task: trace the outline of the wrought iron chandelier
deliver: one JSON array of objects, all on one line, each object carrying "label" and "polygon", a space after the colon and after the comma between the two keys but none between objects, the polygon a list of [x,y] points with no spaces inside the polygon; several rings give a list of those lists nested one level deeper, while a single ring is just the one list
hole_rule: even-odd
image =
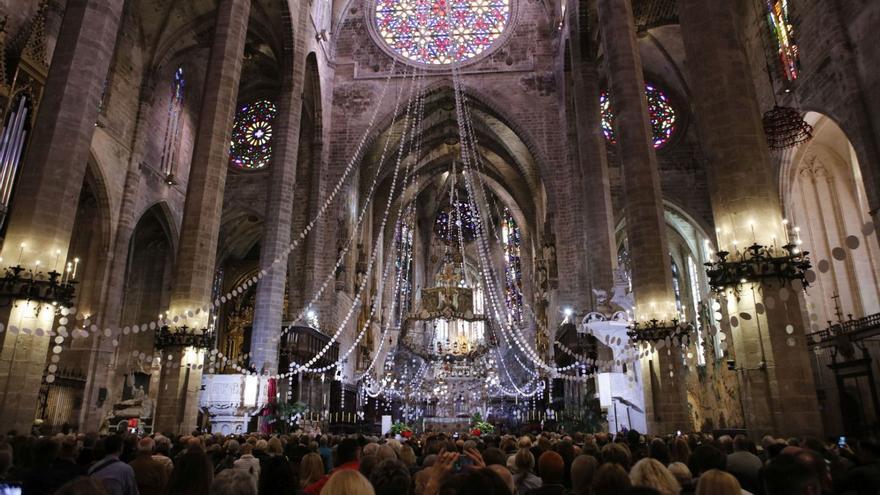
[{"label": "wrought iron chandelier", "polygon": [[190,347],[198,349],[210,349],[213,345],[214,333],[206,328],[201,330],[191,329],[185,325],[173,330],[167,325],[161,327],[155,334],[154,347],[159,350],[174,347]]},{"label": "wrought iron chandelier", "polygon": [[78,282],[69,276],[69,272],[65,275],[54,270],[44,273],[38,270],[38,265],[33,269],[28,269],[19,265],[8,267],[0,281],[0,304],[8,305],[17,300],[23,300],[49,304],[54,306],[71,307],[75,296],[75,286]]},{"label": "wrought iron chandelier", "polygon": [[769,147],[775,150],[782,150],[794,147],[813,138],[813,127],[805,121],[797,110],[791,107],[777,105],[763,115],[763,126]]},{"label": "wrought iron chandelier", "polygon": [[796,280],[800,281],[804,288],[810,284],[806,279],[806,273],[811,267],[809,252],[800,250],[796,244],[790,243],[782,246],[781,250],[773,246],[766,246],[755,243],[741,253],[737,252],[733,254],[727,251],[719,251],[716,255],[716,260],[705,264],[710,287],[715,292],[721,292],[728,288],[734,288],[737,292],[740,286],[746,283],[777,280],[780,284],[790,283]]},{"label": "wrought iron chandelier", "polygon": [[694,332],[694,327],[692,324],[673,318],[670,322],[653,319],[643,323],[633,322],[628,328],[627,334],[633,343],[646,342],[654,344],[661,341],[665,341],[669,344],[677,345],[681,344],[686,346],[690,345],[690,335]]}]

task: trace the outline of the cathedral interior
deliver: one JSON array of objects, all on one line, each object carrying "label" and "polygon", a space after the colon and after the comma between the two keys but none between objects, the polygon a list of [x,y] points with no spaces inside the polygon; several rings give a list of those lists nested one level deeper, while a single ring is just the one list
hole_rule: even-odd
[{"label": "cathedral interior", "polygon": [[289,430],[385,433],[394,422],[421,431],[461,431],[486,422],[503,431],[720,431],[824,436],[880,434],[880,242],[880,43],[880,1],[792,0],[1,0],[0,5],[0,237],[0,431],[35,431],[244,432]]}]

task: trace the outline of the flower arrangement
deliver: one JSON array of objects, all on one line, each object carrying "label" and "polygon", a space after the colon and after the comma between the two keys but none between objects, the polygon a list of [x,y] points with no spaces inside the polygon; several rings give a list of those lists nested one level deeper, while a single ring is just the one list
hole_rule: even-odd
[{"label": "flower arrangement", "polygon": [[472,416],[471,421],[471,434],[474,436],[480,436],[484,434],[490,434],[494,431],[494,427],[490,422],[484,421],[480,413],[478,412]]},{"label": "flower arrangement", "polygon": [[413,435],[413,431],[411,427],[402,422],[398,422],[393,424],[390,431],[393,435],[399,435],[405,438],[409,438]]}]

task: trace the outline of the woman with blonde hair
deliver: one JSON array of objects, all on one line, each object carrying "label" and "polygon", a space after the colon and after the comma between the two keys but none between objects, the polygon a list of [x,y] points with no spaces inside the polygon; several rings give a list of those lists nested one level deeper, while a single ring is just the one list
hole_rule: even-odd
[{"label": "woman with blonde hair", "polygon": [[323,487],[321,491],[321,495],[375,495],[375,491],[369,481],[359,472],[355,470],[346,469],[338,471],[331,476],[328,481]]},{"label": "woman with blonde hair", "polygon": [[543,483],[541,479],[533,473],[535,466],[535,460],[533,455],[528,449],[522,448],[514,455],[514,466],[515,470],[514,481],[517,495],[523,495],[527,492],[541,487]]},{"label": "woman with blonde hair", "polygon": [[677,495],[681,492],[681,487],[677,480],[665,466],[654,458],[644,458],[637,462],[632,468],[630,474],[630,478],[634,487],[646,487],[655,489],[663,495]]},{"label": "woman with blonde hair", "polygon": [[400,460],[404,462],[409,469],[415,467],[417,463],[417,458],[415,453],[413,449],[408,445],[403,445],[398,453]]},{"label": "woman with blonde hair", "polygon": [[741,495],[742,491],[741,487],[737,479],[732,475],[726,472],[715,469],[711,469],[699,477],[696,490],[695,495]]},{"label": "woman with blonde hair", "polygon": [[320,480],[325,474],[323,461],[320,455],[317,453],[312,452],[304,456],[300,463],[300,485],[302,489]]}]

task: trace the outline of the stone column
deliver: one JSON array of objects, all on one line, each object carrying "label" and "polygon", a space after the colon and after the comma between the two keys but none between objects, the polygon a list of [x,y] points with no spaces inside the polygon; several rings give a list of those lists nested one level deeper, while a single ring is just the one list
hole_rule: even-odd
[{"label": "stone column", "polygon": [[[42,100],[20,176],[7,234],[0,254],[7,264],[15,264],[20,258],[20,265],[30,267],[39,259],[50,271],[56,255],[63,262],[66,258],[89,155],[89,149],[105,79],[112,58],[123,5],[123,0],[69,0],[67,5]],[[0,335],[0,425],[3,430],[14,429],[27,434],[34,419],[41,379],[50,338],[5,332]],[[16,326],[49,329],[53,323],[50,311],[44,310],[34,319],[33,305],[18,304],[18,308],[6,308],[0,320]]]},{"label": "stone column", "polygon": [[[228,162],[228,151],[234,115],[236,108],[243,54],[251,4],[250,0],[221,0],[218,6],[212,47],[208,65],[190,172],[187,184],[187,193],[170,307],[171,314],[188,316],[168,323],[195,329],[205,329],[209,323],[206,308],[211,301],[219,227]],[[171,361],[164,356],[154,427],[157,431],[189,432],[195,425],[202,370],[172,366],[185,354],[184,349],[166,348],[166,354],[174,357]]]},{"label": "stone column", "polygon": [[613,285],[613,271],[617,264],[617,259],[614,239],[613,212],[611,201],[610,184],[604,133],[601,128],[601,122],[599,76],[592,48],[588,45],[586,51],[582,48],[584,40],[579,39],[585,32],[585,26],[577,26],[578,15],[573,14],[568,17],[577,33],[573,33],[571,46],[573,95],[577,136],[577,148],[581,177],[582,200],[578,202],[585,218],[587,255],[592,288],[610,291]]},{"label": "stone column", "polygon": [[[654,148],[644,78],[630,0],[598,0],[599,21],[602,27],[602,40],[608,66],[612,107],[616,117],[616,133],[622,170],[626,213],[626,230],[632,269],[632,282],[636,305],[636,316],[640,321],[655,318],[668,320],[674,307],[672,279],[657,160]],[[676,350],[668,354],[666,348],[643,360],[648,428],[652,433],[663,434],[677,430],[690,431],[690,426],[684,382],[681,376],[681,357]]]},{"label": "stone column", "polygon": [[[98,318],[104,328],[116,328],[121,327],[122,309],[125,298],[125,283],[131,239],[138,220],[135,216],[136,203],[141,183],[140,164],[143,158],[145,146],[148,140],[145,135],[151,132],[147,116],[152,103],[155,81],[153,74],[145,73],[143,77],[147,79],[141,86],[135,129],[130,142],[132,151],[126,176],[115,234],[109,255],[110,268],[103,291],[104,303]],[[96,334],[80,345],[89,348],[90,353],[86,371],[86,387],[79,417],[80,430],[92,431],[98,428],[107,408],[112,406],[122,385],[113,380],[116,370],[114,360],[117,348],[112,345],[112,337]],[[99,396],[106,393],[106,399],[102,402]]]},{"label": "stone column", "polygon": [[[785,237],[782,222],[782,210],[773,174],[775,170],[763,131],[753,77],[731,2],[724,0],[681,0],[681,18],[682,34],[688,60],[687,71],[701,136],[709,161],[709,189],[718,236],[718,248],[733,252],[755,242],[765,245],[780,244]],[[821,436],[822,428],[812,372],[804,334],[805,325],[801,311],[802,297],[791,289],[763,284],[744,284],[740,297],[728,296],[727,311],[731,317],[747,311],[754,317],[748,320],[741,318],[732,329],[737,366],[743,388],[742,393],[747,426],[752,434],[799,435]],[[767,308],[763,314],[755,314],[758,302]],[[785,325],[793,325],[793,335],[786,334]],[[788,338],[795,338],[793,348],[788,345]]]},{"label": "stone column", "polygon": [[[281,258],[280,262],[262,278],[257,287],[254,320],[251,341],[252,363],[258,369],[273,374],[277,372],[279,340],[287,275],[287,255],[291,238],[291,227],[294,202],[294,191],[298,161],[305,69],[305,21],[308,14],[308,7],[297,3],[291,16],[298,22],[293,32],[295,36],[292,60],[283,61],[285,68],[280,99],[277,130],[274,138],[275,146],[268,183],[268,196],[260,261],[261,267],[266,267],[276,259]],[[295,239],[300,241],[296,249],[303,250],[302,239]]]}]

